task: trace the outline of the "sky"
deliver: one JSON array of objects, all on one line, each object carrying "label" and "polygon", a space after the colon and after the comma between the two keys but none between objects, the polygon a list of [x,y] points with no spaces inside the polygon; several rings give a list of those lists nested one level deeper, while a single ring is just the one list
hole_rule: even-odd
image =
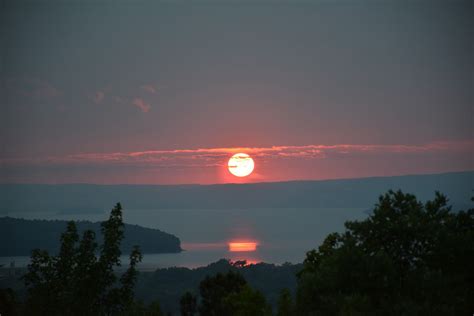
[{"label": "sky", "polygon": [[[474,84],[473,3],[468,1],[188,1],[48,1],[3,0],[1,5],[0,134],[0,183],[39,183],[162,184],[250,182],[367,177],[474,170]],[[255,171],[246,178],[233,177],[227,170],[227,159],[238,151],[249,154],[255,160]]]}]

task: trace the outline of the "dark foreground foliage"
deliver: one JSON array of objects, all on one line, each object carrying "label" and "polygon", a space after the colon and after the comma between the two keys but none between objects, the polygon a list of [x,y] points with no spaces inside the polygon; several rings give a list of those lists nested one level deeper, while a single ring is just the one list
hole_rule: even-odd
[{"label": "dark foreground foliage", "polygon": [[95,233],[90,230],[85,231],[80,240],[75,223],[70,222],[61,237],[61,246],[58,256],[51,256],[45,251],[37,249],[33,251],[27,273],[23,277],[28,290],[28,294],[24,307],[24,313],[30,315],[105,315],[118,314],[128,310],[134,304],[134,296],[133,289],[137,274],[136,266],[143,258],[137,246],[131,251],[129,268],[119,278],[113,269],[121,265],[119,258],[121,254],[120,244],[124,236],[121,205],[117,204],[112,210],[109,219],[102,224],[103,244],[99,246],[95,240]]},{"label": "dark foreground foliage", "polygon": [[200,284],[200,291],[201,303],[199,307],[199,315],[204,316],[224,315],[235,316],[245,316],[271,315],[271,308],[267,303],[264,296],[258,291],[251,288],[241,274],[230,271],[225,274],[219,273],[212,277],[206,277]]},{"label": "dark foreground foliage", "polygon": [[474,209],[454,213],[447,205],[447,198],[437,192],[434,199],[423,204],[410,194],[390,191],[381,197],[372,214],[365,220],[345,223],[346,230],[343,234],[336,233],[330,234],[318,249],[308,252],[302,270],[298,275],[297,304],[298,314],[304,315],[471,315],[474,310],[474,269],[471,268],[474,257]]},{"label": "dark foreground foliage", "polygon": [[291,264],[276,265],[272,264],[262,263],[241,266],[227,260],[223,259],[204,267],[192,269],[179,267],[159,269],[154,272],[140,272],[137,283],[135,292],[137,297],[148,303],[158,300],[164,312],[171,312],[173,315],[179,313],[181,304],[180,301],[184,293],[188,292],[198,298],[199,302],[200,283],[208,277],[213,277],[220,273],[224,275],[231,271],[235,273],[239,273],[245,280],[247,285],[263,294],[270,305],[276,308],[277,303],[282,289],[289,288],[293,293],[296,288],[296,273],[302,268],[302,264],[295,265]]}]

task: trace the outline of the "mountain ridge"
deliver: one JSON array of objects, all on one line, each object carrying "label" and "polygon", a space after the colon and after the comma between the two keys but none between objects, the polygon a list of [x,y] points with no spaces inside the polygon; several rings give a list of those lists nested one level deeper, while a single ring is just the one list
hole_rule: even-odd
[{"label": "mountain ridge", "polygon": [[60,184],[56,185],[28,184],[8,184],[0,185],[0,215],[13,215],[18,212],[44,211],[64,213],[91,213],[104,212],[119,200],[129,212],[135,209],[210,209],[271,208],[372,207],[379,195],[390,189],[412,193],[422,200],[431,199],[437,190],[445,194],[458,209],[469,206],[474,187],[474,171],[453,173],[344,179],[340,180],[295,181],[287,182],[268,182],[241,184],[189,185],[135,185]]},{"label": "mountain ridge", "polygon": [[99,186],[132,186],[155,187],[194,187],[227,186],[240,185],[245,186],[249,185],[270,184],[280,184],[303,183],[326,182],[351,181],[399,178],[441,176],[446,175],[469,174],[474,174],[474,170],[468,170],[464,171],[442,172],[437,173],[407,174],[383,176],[372,176],[349,178],[338,178],[316,179],[314,180],[308,179],[277,181],[264,181],[244,183],[231,182],[227,183],[214,183],[206,184],[194,183],[172,184],[129,184],[125,183],[111,184],[102,184],[86,182],[56,183],[21,183],[17,182],[13,183],[4,182],[0,182],[0,186],[18,185],[21,186],[32,186],[36,185],[47,186],[74,186],[78,185]]}]

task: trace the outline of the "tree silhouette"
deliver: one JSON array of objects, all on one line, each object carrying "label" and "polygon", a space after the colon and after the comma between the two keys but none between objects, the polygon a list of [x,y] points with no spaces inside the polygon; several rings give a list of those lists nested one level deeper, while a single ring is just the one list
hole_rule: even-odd
[{"label": "tree silhouette", "polygon": [[20,305],[17,301],[16,295],[14,291],[10,288],[5,288],[7,289],[0,289],[0,313],[4,313],[5,315],[9,315],[14,316],[19,314],[20,306],[18,305]]},{"label": "tree silhouette", "polygon": [[277,316],[291,316],[295,314],[295,307],[292,299],[291,294],[289,289],[285,288],[280,293],[280,295],[277,304]]},{"label": "tree silhouette", "polygon": [[419,202],[414,195],[390,191],[381,196],[372,214],[365,220],[345,223],[346,231],[341,234],[336,233],[328,235],[320,247],[307,253],[303,269],[298,275],[297,304],[299,314],[390,314],[394,315],[407,314],[470,314],[474,309],[474,272],[469,267],[474,256],[474,209],[453,213],[447,203],[446,197],[437,192],[433,200],[425,203]]},{"label": "tree silhouette", "polygon": [[200,284],[199,289],[200,287],[201,304],[199,307],[200,316],[230,315],[230,310],[229,306],[225,301],[226,297],[232,294],[238,293],[243,289],[246,284],[246,280],[238,273],[229,270],[226,274],[218,273],[212,277],[207,276]]},{"label": "tree silhouette", "polygon": [[271,315],[271,308],[262,293],[251,288],[240,273],[229,270],[226,274],[218,273],[212,277],[207,276],[200,284],[201,305],[199,307],[200,316],[213,315],[244,316],[260,316]]},{"label": "tree silhouette", "polygon": [[184,316],[192,316],[196,314],[197,310],[197,297],[190,292],[188,291],[181,297],[180,302],[180,307],[181,315]]},{"label": "tree silhouette", "polygon": [[[141,261],[142,256],[137,245],[130,254],[130,263],[128,268],[119,279],[114,269],[121,266],[120,257],[120,244],[124,235],[124,226],[122,218],[122,208],[119,202],[112,210],[109,219],[102,223],[103,244],[99,247],[95,240],[95,235],[93,231],[88,230],[84,232],[80,241],[75,223],[69,221],[66,231],[62,234],[60,250],[58,256],[50,256],[47,251],[33,250],[31,258],[31,262],[28,266],[28,271],[23,277],[28,290],[28,295],[25,306],[28,314],[39,315],[106,315],[117,314],[125,311],[133,305],[133,290],[137,274],[136,265]],[[97,258],[96,251],[100,252]]]},{"label": "tree silhouette", "polygon": [[223,301],[226,306],[228,310],[228,315],[235,316],[263,316],[272,315],[271,307],[267,304],[266,300],[262,293],[256,290],[252,289],[249,285],[245,285],[239,292],[232,293],[225,297]]}]

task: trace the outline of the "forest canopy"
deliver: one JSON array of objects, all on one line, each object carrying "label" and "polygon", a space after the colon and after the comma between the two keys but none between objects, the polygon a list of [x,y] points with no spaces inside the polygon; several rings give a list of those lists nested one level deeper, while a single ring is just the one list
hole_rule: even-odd
[{"label": "forest canopy", "polygon": [[[51,253],[57,253],[59,250],[61,233],[66,229],[68,222],[61,220],[30,220],[7,217],[0,217],[0,240],[9,240],[12,242],[4,242],[0,243],[0,256],[27,256],[31,254],[31,250],[35,248],[46,250]],[[147,228],[136,225],[124,224],[125,235],[121,245],[121,250],[126,254],[132,253],[133,245],[139,244],[143,253],[173,253],[181,251],[181,243],[179,238],[171,234],[155,229]],[[101,227],[101,222],[79,221],[74,223],[80,233],[91,229],[96,235],[99,241],[103,239],[100,233]]]},{"label": "forest canopy", "polygon": [[381,196],[372,213],[366,220],[345,222],[345,232],[329,234],[319,249],[308,252],[302,270],[298,273],[297,306],[299,314],[304,315],[364,314],[407,315],[434,314],[464,315],[471,314],[474,309],[474,270],[470,268],[474,255],[474,208],[467,211],[453,212],[445,196],[437,192],[434,199],[425,203],[419,202],[415,196],[398,191],[390,191]]}]

